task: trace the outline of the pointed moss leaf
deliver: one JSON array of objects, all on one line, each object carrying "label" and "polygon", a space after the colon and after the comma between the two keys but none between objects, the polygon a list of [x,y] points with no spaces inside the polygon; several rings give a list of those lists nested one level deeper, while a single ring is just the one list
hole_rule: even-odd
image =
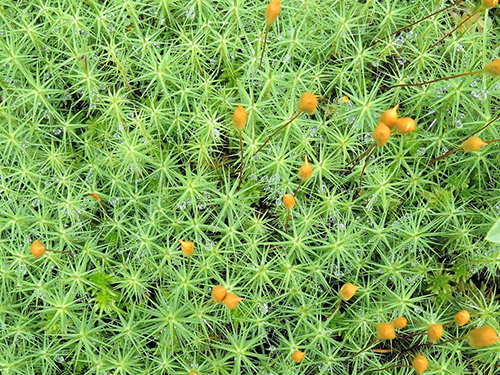
[{"label": "pointed moss leaf", "polygon": [[486,240],[497,243],[500,243],[500,220],[498,220],[489,231],[486,236]]}]

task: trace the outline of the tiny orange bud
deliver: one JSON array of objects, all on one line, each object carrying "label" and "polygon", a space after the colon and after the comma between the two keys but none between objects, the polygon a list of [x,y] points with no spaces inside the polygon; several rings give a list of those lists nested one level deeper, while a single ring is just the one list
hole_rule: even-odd
[{"label": "tiny orange bud", "polygon": [[498,0],[482,0],[482,8],[486,9],[494,7],[498,4]]},{"label": "tiny orange bud", "polygon": [[98,201],[100,201],[100,198],[97,193],[93,192],[95,193],[91,193],[88,195],[90,195]]},{"label": "tiny orange bud", "polygon": [[272,24],[277,18],[280,13],[281,9],[280,2],[282,0],[272,0],[268,5],[266,9],[265,14],[266,21],[268,25]]},{"label": "tiny orange bud", "polygon": [[191,370],[188,375],[198,375],[198,372],[194,370]]},{"label": "tiny orange bud", "polygon": [[487,145],[488,144],[484,142],[478,137],[472,137],[464,142],[460,148],[461,148],[466,152],[473,152],[479,150],[483,145]]},{"label": "tiny orange bud", "polygon": [[300,363],[302,360],[305,354],[305,352],[302,352],[297,350],[292,354],[292,358],[295,362]]},{"label": "tiny orange bud", "polygon": [[372,349],[372,351],[376,353],[387,354],[391,353],[394,351],[391,349]]},{"label": "tiny orange bud", "polygon": [[233,114],[233,126],[238,130],[243,130],[246,124],[247,120],[247,113],[245,109],[240,105],[238,105]]},{"label": "tiny orange bud", "polygon": [[391,131],[388,126],[381,122],[379,122],[376,128],[372,131],[372,136],[376,144],[381,147],[385,146],[391,134]]},{"label": "tiny orange bud", "polygon": [[237,306],[239,302],[243,300],[243,299],[232,293],[228,292],[225,297],[223,301],[224,305],[230,310],[232,310]]},{"label": "tiny orange bud", "polygon": [[342,286],[342,287],[339,293],[339,297],[343,300],[346,301],[352,298],[360,287],[355,285],[351,283],[347,283]]},{"label": "tiny orange bud", "polygon": [[397,329],[403,329],[407,324],[407,319],[404,317],[399,317],[395,319],[390,323]]},{"label": "tiny orange bud", "polygon": [[41,257],[44,253],[46,249],[45,247],[40,241],[36,240],[31,244],[30,250],[34,257],[37,258]]},{"label": "tiny orange bud", "polygon": [[313,171],[312,168],[308,162],[308,160],[307,156],[305,156],[305,160],[303,165],[300,168],[298,174],[299,180],[300,178],[303,182],[304,181],[311,177]]},{"label": "tiny orange bud", "polygon": [[179,241],[181,244],[181,250],[184,257],[188,257],[194,254],[194,243],[193,243],[189,241],[185,241],[179,240]]},{"label": "tiny orange bud", "polygon": [[467,310],[463,310],[454,315],[454,319],[455,323],[459,326],[462,326],[469,322],[470,319],[470,315],[468,311]]},{"label": "tiny orange bud", "polygon": [[440,324],[435,324],[431,326],[430,326],[427,331],[428,331],[428,337],[429,341],[433,342],[439,340],[443,335],[443,326]]},{"label": "tiny orange bud", "polygon": [[283,201],[284,205],[287,209],[291,209],[294,207],[295,203],[295,199],[293,195],[289,194],[285,194],[283,198]]},{"label": "tiny orange bud", "polygon": [[376,325],[377,335],[377,339],[380,340],[391,340],[395,338],[396,336],[394,328],[391,324],[387,323],[377,323]]},{"label": "tiny orange bud", "polygon": [[491,76],[500,76],[500,59],[497,59],[485,65],[484,70],[485,73]]},{"label": "tiny orange bud", "polygon": [[411,118],[409,117],[405,117],[407,118],[401,118],[396,120],[395,122],[396,128],[398,133],[403,134],[409,133],[414,131],[416,129],[416,125],[415,121]]},{"label": "tiny orange bud", "polygon": [[298,110],[301,112],[306,112],[311,115],[314,111],[317,105],[317,99],[315,95],[311,93],[307,92],[305,92],[301,97],[298,104]]},{"label": "tiny orange bud", "polygon": [[223,301],[227,294],[227,292],[226,288],[220,285],[214,287],[212,292],[211,297],[216,301],[214,302],[219,303]]},{"label": "tiny orange bud", "polygon": [[412,366],[417,374],[421,374],[425,372],[428,367],[428,362],[427,358],[422,355],[419,355],[412,360]]},{"label": "tiny orange bud", "polygon": [[399,103],[396,106],[386,111],[379,117],[378,121],[379,123],[381,122],[391,129],[396,125],[396,121],[398,117],[397,111],[399,107]]},{"label": "tiny orange bud", "polygon": [[467,337],[471,346],[475,348],[493,345],[495,342],[500,340],[496,332],[492,327],[488,326],[483,326],[483,327],[472,329],[469,333]]}]

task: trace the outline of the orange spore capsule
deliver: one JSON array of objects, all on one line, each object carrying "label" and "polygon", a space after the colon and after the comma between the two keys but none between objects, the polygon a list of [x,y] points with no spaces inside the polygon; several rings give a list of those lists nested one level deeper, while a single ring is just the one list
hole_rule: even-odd
[{"label": "orange spore capsule", "polygon": [[433,342],[439,340],[443,335],[443,326],[440,324],[434,324],[428,328],[428,337],[429,341]]},{"label": "orange spore capsule", "polygon": [[379,123],[381,122],[391,129],[396,125],[396,121],[398,117],[397,111],[399,107],[399,103],[396,106],[386,111],[379,117],[378,121]]},{"label": "orange spore capsule", "polygon": [[427,358],[422,355],[419,355],[412,360],[412,366],[417,374],[421,374],[425,372],[428,367],[428,362]]},{"label": "orange spore capsule", "polygon": [[404,317],[399,317],[395,319],[390,323],[397,329],[403,329],[407,324],[407,319]]},{"label": "orange spore capsule", "polygon": [[362,287],[358,286],[357,286],[351,283],[345,283],[341,288],[340,293],[339,291],[339,296],[342,300],[347,301],[353,297],[358,289]]},{"label": "orange spore capsule", "polygon": [[282,0],[272,0],[268,5],[266,9],[265,14],[266,21],[268,25],[272,24],[277,18],[280,13],[281,9],[280,2]]},{"label": "orange spore capsule", "polygon": [[464,142],[461,147],[464,151],[465,152],[473,152],[478,150],[483,146],[488,144],[484,142],[478,137],[472,137]]},{"label": "orange spore capsule", "polygon": [[305,92],[301,97],[298,104],[298,110],[301,112],[305,112],[309,114],[312,114],[316,108],[317,104],[317,99],[315,95],[311,93],[307,92]]},{"label": "orange spore capsule", "polygon": [[194,254],[194,243],[189,241],[185,241],[179,240],[179,241],[181,244],[181,250],[184,257],[188,257]]},{"label": "orange spore capsule", "polygon": [[295,199],[293,195],[289,194],[285,194],[283,198],[283,201],[284,205],[287,209],[291,209],[294,207],[295,203]]},{"label": "orange spore capsule", "polygon": [[383,354],[388,354],[393,352],[393,350],[391,349],[372,349],[373,352]]},{"label": "orange spore capsule", "polygon": [[494,7],[498,4],[498,0],[482,0],[482,8],[486,9]]},{"label": "orange spore capsule", "polygon": [[377,323],[376,325],[377,335],[377,339],[380,340],[391,340],[395,338],[396,336],[394,328],[391,324],[387,323]]},{"label": "orange spore capsule", "polygon": [[305,354],[305,352],[302,352],[297,350],[292,354],[292,358],[295,362],[300,363],[302,361]]},{"label": "orange spore capsule", "polygon": [[381,147],[385,146],[391,134],[391,131],[388,126],[381,122],[379,122],[376,128],[372,131],[372,136],[376,144]]},{"label": "orange spore capsule", "polygon": [[500,59],[497,59],[485,65],[484,70],[484,72],[491,76],[500,76]]},{"label": "orange spore capsule", "polygon": [[415,121],[411,118],[409,117],[405,117],[407,118],[403,118],[397,119],[395,123],[396,125],[397,132],[401,134],[404,134],[412,132],[416,129],[416,125]]},{"label": "orange spore capsule", "polygon": [[247,113],[245,109],[240,105],[238,105],[233,114],[233,126],[238,130],[243,130],[246,124],[247,120]]},{"label": "orange spore capsule", "polygon": [[230,310],[232,310],[237,306],[239,302],[243,300],[244,299],[239,297],[233,293],[228,292],[225,297],[223,301],[222,301],[226,307]]},{"label": "orange spore capsule", "polygon": [[98,201],[100,201],[100,198],[97,193],[92,193],[88,194],[90,195]]},{"label": "orange spore capsule", "polygon": [[495,330],[490,326],[483,326],[483,327],[472,329],[469,333],[467,337],[471,346],[475,348],[493,345],[496,342],[500,340]]},{"label": "orange spore capsule", "polygon": [[459,326],[461,327],[462,326],[469,322],[470,318],[470,314],[467,310],[463,310],[454,315],[454,319],[455,323]]},{"label": "orange spore capsule", "polygon": [[372,351],[376,353],[387,354],[391,353],[394,351],[391,349],[372,349]]},{"label": "orange spore capsule", "polygon": [[45,247],[40,241],[36,240],[31,244],[30,250],[34,257],[37,258],[41,257],[44,253],[46,249]]},{"label": "orange spore capsule", "polygon": [[298,174],[299,180],[300,178],[303,182],[304,181],[311,177],[313,171],[311,166],[308,162],[308,160],[307,156],[305,156],[305,160],[303,165],[300,168]]},{"label": "orange spore capsule", "polygon": [[220,285],[214,287],[212,292],[211,296],[217,304],[223,301],[227,294],[227,292],[226,288]]}]

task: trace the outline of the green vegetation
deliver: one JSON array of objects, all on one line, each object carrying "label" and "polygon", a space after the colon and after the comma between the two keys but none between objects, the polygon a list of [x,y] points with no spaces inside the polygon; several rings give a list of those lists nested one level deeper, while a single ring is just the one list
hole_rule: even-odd
[{"label": "green vegetation", "polygon": [[[500,58],[500,6],[476,11],[481,2],[465,1],[396,34],[389,34],[451,4],[447,1],[331,0],[281,0],[279,14],[270,27],[265,16],[267,0],[2,0],[0,8],[0,373],[7,375],[63,374],[130,375],[190,374],[372,374],[469,374],[498,374],[500,367],[498,351],[500,247],[497,228],[484,239],[500,215],[499,78],[482,72],[487,64]],[[416,130],[404,135],[393,132],[382,147],[373,147],[370,162],[346,166],[375,143],[371,135],[382,113],[396,106],[400,117],[415,119]],[[380,322],[388,329],[402,316],[408,323],[391,338],[374,342]],[[487,124],[476,136],[488,144],[466,153],[463,142]],[[313,112],[298,105],[304,92],[318,99]],[[431,344],[426,333],[432,325],[443,325],[443,336]],[[461,309],[470,312],[470,321],[461,327],[450,323]],[[360,287],[349,299],[338,294],[346,282]],[[225,304],[212,301],[213,287],[225,287]],[[313,173],[303,180],[297,174],[306,159]],[[239,104],[246,112],[243,120],[233,125],[233,115]],[[298,192],[294,200],[283,205],[284,195]],[[472,14],[470,18],[437,45],[432,46]],[[426,85],[387,87],[438,80]],[[265,31],[269,40],[262,50]]]}]

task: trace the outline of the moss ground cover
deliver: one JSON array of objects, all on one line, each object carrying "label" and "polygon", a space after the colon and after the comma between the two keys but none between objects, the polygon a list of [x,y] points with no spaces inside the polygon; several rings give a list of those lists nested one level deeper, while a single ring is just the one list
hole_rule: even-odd
[{"label": "moss ground cover", "polygon": [[[200,374],[500,374],[499,297],[500,245],[484,239],[500,214],[500,82],[495,61],[500,58],[500,8],[471,1],[413,1],[281,0],[279,15],[270,24],[266,19],[267,0],[4,0],[0,2],[0,364],[1,374]],[[345,168],[375,143],[372,134],[385,111],[396,108],[401,117],[414,119],[417,128],[407,134],[388,137],[383,147],[374,147],[366,162]],[[304,92],[315,98],[314,109],[299,106]],[[245,109],[244,124],[232,117],[239,106]],[[305,179],[297,175],[305,160],[311,167]],[[463,144],[474,135],[483,141],[479,147]],[[440,326],[439,335],[430,337],[429,328]],[[443,8],[447,9],[406,28],[405,27]],[[347,299],[344,284],[356,287]]]}]

